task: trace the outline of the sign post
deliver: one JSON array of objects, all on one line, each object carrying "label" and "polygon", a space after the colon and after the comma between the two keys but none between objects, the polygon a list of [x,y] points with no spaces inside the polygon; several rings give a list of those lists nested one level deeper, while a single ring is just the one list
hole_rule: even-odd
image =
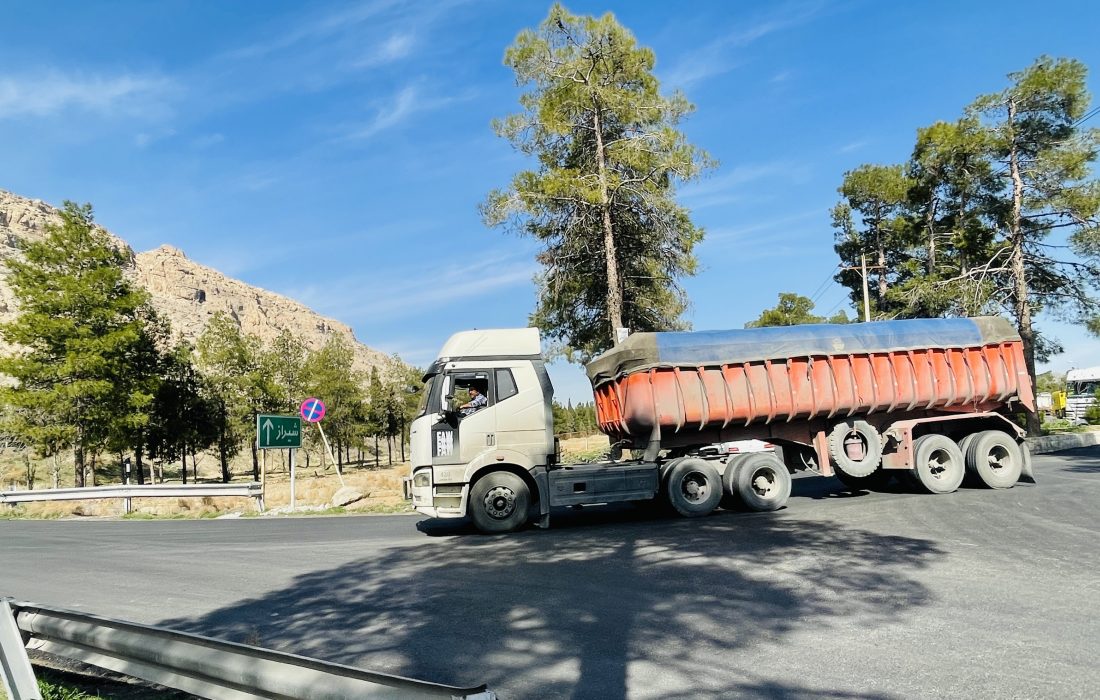
[{"label": "sign post", "polygon": [[[271,415],[257,415],[257,446],[259,450],[278,449],[287,449],[290,453],[290,508],[292,512],[295,508],[295,455],[296,449],[301,447],[301,419],[297,416]],[[266,452],[265,457],[264,481],[266,481]]]},{"label": "sign post", "polygon": [[343,479],[339,463],[333,454],[329,442],[328,442],[320,423],[326,412],[326,405],[319,399],[310,397],[306,399],[302,404],[300,410],[301,417],[308,422],[316,425],[319,431],[327,452],[332,460],[342,487],[346,485]]}]

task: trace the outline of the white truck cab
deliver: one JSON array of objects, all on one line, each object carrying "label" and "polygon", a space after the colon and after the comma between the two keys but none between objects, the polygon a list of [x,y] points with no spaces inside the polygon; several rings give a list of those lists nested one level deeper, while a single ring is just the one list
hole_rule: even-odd
[{"label": "white truck cab", "polygon": [[[539,333],[536,328],[464,331],[450,337],[425,375],[425,385],[418,414],[411,426],[411,475],[405,489],[417,511],[433,517],[461,517],[467,514],[472,485],[487,471],[503,473],[485,494],[477,494],[493,517],[509,523],[514,515],[526,519],[534,494],[546,491],[537,484],[546,480],[546,468],[556,459],[551,406],[553,390],[541,353]],[[484,408],[460,410],[473,386],[487,398]]]},{"label": "white truck cab", "polygon": [[1086,412],[1097,402],[1096,393],[1100,386],[1100,366],[1088,368],[1068,370],[1066,377],[1066,418],[1076,424],[1086,424]]}]

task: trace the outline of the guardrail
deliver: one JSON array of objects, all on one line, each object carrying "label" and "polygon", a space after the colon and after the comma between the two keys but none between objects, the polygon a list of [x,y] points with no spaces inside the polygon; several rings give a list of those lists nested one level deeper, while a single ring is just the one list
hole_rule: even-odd
[{"label": "guardrail", "polygon": [[264,511],[264,494],[262,482],[243,482],[242,483],[179,485],[120,485],[82,488],[15,491],[0,491],[0,504],[12,504],[33,502],[106,499],[113,498],[123,499],[125,514],[132,511],[132,498],[181,498],[229,496],[238,497],[251,497],[255,499],[258,510]]},{"label": "guardrail", "polygon": [[[282,652],[67,610],[5,599],[0,609],[0,655],[3,661],[4,681],[13,700],[38,700],[37,687],[27,691],[27,672],[33,682],[33,670],[26,660],[26,649],[44,652],[196,695],[204,698],[246,700],[266,698],[293,699],[410,699],[495,700],[495,695],[483,685],[469,688],[449,686],[371,671]],[[13,642],[11,628],[16,630]]]}]

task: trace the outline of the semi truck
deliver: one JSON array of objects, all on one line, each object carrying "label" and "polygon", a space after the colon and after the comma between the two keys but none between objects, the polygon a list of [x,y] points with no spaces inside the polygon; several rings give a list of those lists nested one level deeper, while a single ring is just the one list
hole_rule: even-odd
[{"label": "semi truck", "polygon": [[1072,423],[1082,425],[1088,422],[1086,414],[1090,408],[1097,404],[1097,392],[1100,388],[1100,366],[1088,368],[1078,369],[1072,369],[1067,372],[1066,379],[1065,416]]},{"label": "semi truck", "polygon": [[[508,532],[532,523],[549,528],[552,508],[630,501],[662,503],[685,517],[704,517],[722,504],[755,511],[774,511],[787,504],[794,471],[839,477],[849,488],[872,487],[896,476],[933,495],[955,492],[967,474],[988,488],[1011,488],[1030,467],[1030,455],[1012,413],[1036,410],[1019,335],[1004,318],[981,317],[794,326],[723,331],[634,333],[587,364],[600,430],[609,437],[608,459],[595,463],[563,463],[555,438],[552,414],[553,391],[537,328],[462,331],[450,337],[426,372],[419,411],[411,426],[411,469],[404,481],[405,494],[417,511],[436,518],[470,518],[483,533]],[[777,449],[728,455],[708,447],[733,440],[764,440]],[[469,402],[470,387],[486,399]]]}]

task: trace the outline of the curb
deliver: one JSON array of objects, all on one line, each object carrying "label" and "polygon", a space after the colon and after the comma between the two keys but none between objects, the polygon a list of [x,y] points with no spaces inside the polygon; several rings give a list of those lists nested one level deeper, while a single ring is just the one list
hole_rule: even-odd
[{"label": "curb", "polygon": [[1087,432],[1058,434],[1040,437],[1029,437],[1026,441],[1033,454],[1042,454],[1083,447],[1091,446],[1100,444],[1100,431],[1089,431]]}]

